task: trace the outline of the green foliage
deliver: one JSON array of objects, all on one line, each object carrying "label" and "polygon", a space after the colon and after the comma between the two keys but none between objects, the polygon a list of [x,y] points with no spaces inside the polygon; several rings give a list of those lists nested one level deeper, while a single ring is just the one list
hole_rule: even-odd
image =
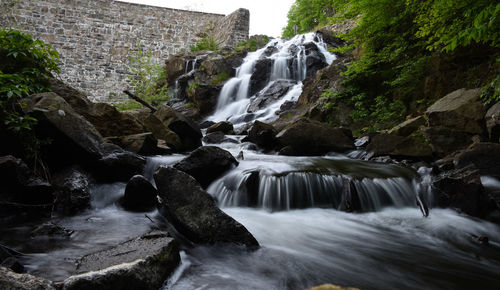
[{"label": "green foliage", "polygon": [[481,98],[486,105],[491,105],[500,102],[500,75],[497,75],[495,79],[494,79],[484,87],[482,91]]},{"label": "green foliage", "polygon": [[252,36],[249,40],[242,42],[238,43],[238,44],[235,49],[239,52],[243,51],[250,52],[256,51],[258,49],[263,47],[268,43],[270,39],[268,36],[264,35],[259,35],[258,37]]},{"label": "green foliage", "polygon": [[323,0],[296,0],[292,6],[288,13],[288,21],[287,26],[283,29],[282,36],[285,37],[292,37],[295,35],[294,30],[294,26],[297,25],[297,34],[305,33],[310,31],[320,24],[326,22],[329,17],[333,16],[336,10],[335,7],[336,2],[343,2],[345,1]]},{"label": "green foliage", "polygon": [[230,75],[224,71],[216,76],[215,77],[210,83],[212,85],[217,85],[225,81],[230,78]]},{"label": "green foliage", "polygon": [[194,52],[207,50],[216,52],[217,50],[218,52],[218,45],[214,37],[213,37],[209,35],[202,38],[194,45],[190,46],[190,50]]},{"label": "green foliage", "polygon": [[201,83],[197,81],[192,83],[191,83],[188,88],[187,90],[188,96],[194,96],[195,91],[197,87],[201,84]]},{"label": "green foliage", "polygon": [[[142,99],[155,106],[167,102],[170,96],[170,92],[167,84],[164,82],[165,78],[165,71],[163,65],[153,59],[151,51],[143,51],[141,43],[139,40],[137,49],[129,57],[129,62],[128,66],[131,73],[129,76],[130,81],[130,85],[133,89],[133,93]],[[128,110],[141,108],[142,105],[133,100],[126,99],[121,101],[116,99],[113,104],[120,110]],[[113,99],[113,96],[109,96]]]}]

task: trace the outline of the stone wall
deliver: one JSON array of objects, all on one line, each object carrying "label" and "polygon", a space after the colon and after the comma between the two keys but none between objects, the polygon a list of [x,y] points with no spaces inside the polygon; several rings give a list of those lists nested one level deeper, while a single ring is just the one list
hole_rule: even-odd
[{"label": "stone wall", "polygon": [[[61,71],[60,78],[71,85],[86,92],[91,99],[105,101],[111,93],[119,93],[127,87],[129,71],[127,65],[129,58],[138,48],[139,41],[144,52],[150,50],[155,61],[162,62],[171,54],[180,52],[196,42],[207,29],[215,25],[221,44],[233,45],[248,36],[248,22],[246,27],[243,22],[248,21],[248,16],[239,10],[229,16],[142,5],[109,0],[38,0],[34,1],[0,0],[0,26],[24,31],[50,44],[59,51],[61,58]],[[246,17],[240,20],[239,15]]]},{"label": "stone wall", "polygon": [[219,21],[214,31],[214,35],[218,42],[219,47],[225,46],[234,47],[240,42],[248,40],[249,32],[249,27],[250,15],[248,10],[240,8],[234,12]]}]

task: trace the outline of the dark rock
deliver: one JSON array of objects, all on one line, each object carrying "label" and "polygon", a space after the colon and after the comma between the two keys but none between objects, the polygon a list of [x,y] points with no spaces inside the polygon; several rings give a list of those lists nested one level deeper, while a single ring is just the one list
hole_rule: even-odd
[{"label": "dark rock", "polygon": [[181,140],[183,150],[193,150],[201,146],[201,142],[202,134],[199,128],[195,123],[184,116],[178,113],[170,107],[165,106],[161,106],[158,110],[154,115],[166,126],[171,130],[178,135]]},{"label": "dark rock", "polygon": [[188,99],[189,101],[188,106],[193,104],[196,106],[197,112],[196,112],[198,116],[194,115],[197,118],[208,115],[209,113],[213,112],[217,103],[217,98],[223,85],[216,85],[200,84],[195,86],[193,90],[188,92]]},{"label": "dark rock", "polygon": [[295,156],[299,155],[295,149],[291,146],[286,146],[282,148],[281,148],[278,153],[279,155],[290,156]]},{"label": "dark rock", "polygon": [[445,156],[455,151],[464,149],[473,143],[473,135],[465,132],[461,131],[452,130],[445,127],[437,126],[423,129],[422,133],[425,137],[432,149],[438,156]]},{"label": "dark rock", "polygon": [[89,111],[75,110],[88,120],[99,131],[101,135],[106,137],[111,136],[120,136],[144,133],[146,131],[140,122],[135,118],[129,114],[123,113],[119,111],[112,105],[105,103],[92,103]]},{"label": "dark rock", "polygon": [[175,269],[180,261],[179,251],[177,242],[164,232],[151,232],[138,238],[133,239],[106,250],[87,255],[78,260],[77,265],[77,270],[79,274],[67,278],[64,282],[64,289],[70,290],[81,289],[159,289],[167,278]]},{"label": "dark rock", "polygon": [[236,55],[232,55],[226,56],[215,54],[209,54],[203,61],[202,66],[200,69],[203,74],[210,76],[213,78],[221,74],[226,74],[230,77],[235,76],[236,68],[242,64],[242,58]]},{"label": "dark rock", "polygon": [[444,172],[436,177],[431,184],[431,188],[434,199],[431,205],[439,207],[451,207],[472,216],[484,217],[496,207],[492,198],[486,194],[480,180],[479,172],[472,166]]},{"label": "dark rock", "polygon": [[496,143],[475,143],[468,148],[457,155],[454,161],[455,166],[458,168],[463,168],[473,163],[478,170],[480,174],[483,175],[491,176],[495,178],[500,179],[500,144]]},{"label": "dark rock", "polygon": [[54,211],[60,214],[67,215],[73,215],[83,210],[90,208],[90,190],[89,186],[90,184],[88,176],[77,167],[70,167],[72,168],[65,169],[53,175],[52,179],[52,183],[56,188],[55,192]]},{"label": "dark rock", "polygon": [[247,139],[251,142],[256,144],[260,147],[264,149],[271,149],[277,146],[276,136],[278,132],[273,126],[259,121],[255,121],[252,126],[248,133]]},{"label": "dark rock", "polygon": [[342,152],[347,150],[354,149],[353,138],[350,130],[342,128],[335,128],[319,122],[310,120],[306,118],[302,118],[293,123],[279,133],[276,137],[282,147],[291,146],[296,153],[300,155],[322,155],[332,151],[338,151]]},{"label": "dark rock", "polygon": [[209,244],[220,243],[232,243],[255,247],[259,244],[252,235],[247,231],[245,227],[223,212],[216,206],[214,198],[202,189],[198,182],[191,176],[174,168],[162,166],[153,174],[157,185],[160,196],[163,202],[160,206],[160,212],[173,224],[177,231],[195,243],[205,243]]},{"label": "dark rock", "polygon": [[430,158],[433,156],[433,152],[426,139],[420,132],[415,132],[410,135],[405,137],[395,134],[382,133],[372,138],[372,139],[367,147],[369,154],[374,157],[386,155],[397,158]]},{"label": "dark rock", "polygon": [[74,111],[72,107],[61,97],[54,93],[43,93],[30,96],[30,98],[26,100],[28,104],[24,109],[26,113],[29,113],[39,120],[36,129],[36,134],[42,139],[51,138],[50,146],[46,147],[46,158],[51,163],[52,167],[60,168],[77,163],[87,163],[99,159],[102,155],[100,148],[100,144],[104,142],[100,134],[95,127],[80,115]]},{"label": "dark rock", "polygon": [[21,264],[17,258],[13,257],[8,257],[8,258],[3,260],[0,264],[0,267],[4,267],[9,269],[16,273],[25,273],[25,269],[23,265]]},{"label": "dark rock", "polygon": [[115,144],[128,151],[143,155],[151,155],[158,154],[158,149],[157,147],[158,141],[151,132],[136,134],[132,135],[111,137],[107,137],[103,140]]},{"label": "dark rock", "polygon": [[155,138],[159,140],[164,140],[168,147],[175,151],[183,151],[183,146],[180,137],[176,133],[171,130],[164,124],[154,115],[148,112],[143,112],[139,114],[141,121],[147,129],[148,131],[152,132]]},{"label": "dark rock", "polygon": [[142,173],[146,163],[146,159],[132,152],[124,151],[119,147],[113,144],[104,143],[102,147],[104,152],[107,153],[102,158],[98,160],[96,166],[93,170],[94,176],[100,181],[128,181],[131,177]]},{"label": "dark rock", "polygon": [[357,191],[352,179],[343,176],[342,181],[343,185],[342,186],[342,196],[340,205],[339,210],[350,212],[355,212],[361,210],[361,205]]},{"label": "dark rock", "polygon": [[238,141],[232,138],[230,138],[226,137],[224,133],[219,131],[211,133],[210,133],[203,137],[203,142],[210,144],[219,144],[225,142],[235,143],[235,144],[239,143]]},{"label": "dark rock", "polygon": [[324,56],[319,50],[315,43],[307,43],[303,46],[305,47],[306,61],[307,72],[306,75],[307,77],[315,75],[317,71],[327,66],[328,66],[328,64]]},{"label": "dark rock", "polygon": [[62,97],[77,113],[81,114],[89,110],[92,104],[92,102],[88,99],[86,94],[68,85],[62,81],[56,78],[49,78],[48,85],[51,91]]},{"label": "dark rock", "polygon": [[264,88],[268,83],[270,79],[272,68],[273,62],[271,59],[265,58],[266,59],[261,59],[256,62],[255,68],[250,80],[250,86],[249,97],[255,94]]},{"label": "dark rock", "polygon": [[268,87],[259,92],[252,98],[249,106],[246,112],[254,113],[269,106],[270,104],[274,103],[287,94],[291,87],[295,86],[295,82],[290,81],[286,80],[277,80]]},{"label": "dark rock", "polygon": [[472,134],[481,134],[485,133],[484,118],[486,112],[485,108],[480,99],[481,89],[474,89],[470,90],[460,89],[451,93],[440,99],[427,109],[426,113],[430,127],[442,126],[457,131]]},{"label": "dark rock", "polygon": [[222,121],[212,125],[208,128],[206,132],[209,133],[217,132],[219,131],[224,133],[225,134],[234,134],[234,128],[232,123],[227,121]]},{"label": "dark rock", "polygon": [[487,130],[489,135],[490,141],[496,143],[500,142],[500,102],[498,102],[490,108],[487,112],[485,116]]},{"label": "dark rock", "polygon": [[406,137],[410,135],[416,131],[421,127],[426,125],[426,121],[424,117],[422,116],[418,116],[418,117],[404,121],[403,123],[399,124],[388,131],[389,134],[394,134],[400,136]]},{"label": "dark rock", "polygon": [[238,165],[238,163],[234,157],[227,151],[215,146],[204,146],[195,150],[188,156],[173,166],[177,169],[187,173],[192,176],[205,188],[217,178],[230,169]]},{"label": "dark rock", "polygon": [[144,176],[140,175],[134,175],[129,181],[126,186],[124,195],[121,201],[122,206],[127,210],[136,211],[150,211],[154,209],[157,205],[157,191],[153,186]]},{"label": "dark rock", "polygon": [[166,81],[169,86],[173,86],[174,85],[177,78],[186,73],[186,65],[187,61],[191,60],[195,57],[194,56],[172,55],[165,62],[165,69]]},{"label": "dark rock", "polygon": [[28,274],[19,274],[9,270],[3,267],[0,267],[0,289],[18,290],[25,289],[50,290],[54,290],[56,289],[51,281]]},{"label": "dark rock", "polygon": [[292,101],[285,101],[280,107],[280,108],[278,113],[280,114],[291,109],[292,109],[296,102]]},{"label": "dark rock", "polygon": [[199,124],[199,126],[201,129],[205,129],[215,124],[215,122],[211,121],[203,121],[203,122]]},{"label": "dark rock", "polygon": [[48,222],[41,225],[36,228],[31,232],[31,236],[34,237],[46,236],[51,237],[55,237],[59,238],[61,237],[65,238],[70,236],[74,231],[53,223],[52,222]]},{"label": "dark rock", "polygon": [[345,46],[346,44],[344,40],[338,37],[336,37],[334,32],[326,27],[322,28],[316,32],[323,40],[329,47],[336,47],[334,48]]}]

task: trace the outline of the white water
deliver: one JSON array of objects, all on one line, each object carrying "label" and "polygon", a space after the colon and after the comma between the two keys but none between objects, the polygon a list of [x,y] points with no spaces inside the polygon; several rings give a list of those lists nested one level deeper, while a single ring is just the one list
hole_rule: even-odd
[{"label": "white water", "polygon": [[[326,62],[330,64],[335,60],[335,56],[329,52],[322,40],[315,33],[310,33],[303,35],[298,35],[289,40],[284,40],[280,39],[272,41],[264,47],[254,52],[248,53],[241,66],[237,69],[235,77],[227,81],[223,87],[218,97],[215,113],[207,119],[215,122],[228,120],[237,126],[250,121],[257,120],[268,122],[274,121],[278,116],[274,113],[279,110],[280,106],[287,101],[296,102],[302,91],[302,81],[306,78],[307,71],[305,49],[305,45],[309,43],[316,45],[325,58]],[[258,61],[263,58],[267,58],[273,61],[269,82],[264,90],[277,80],[289,80],[299,82],[285,96],[270,106],[252,114],[247,114],[247,109],[250,102],[251,95],[249,95],[252,74]],[[274,47],[277,51],[269,56],[265,55],[267,49]],[[298,50],[295,56],[291,53],[292,46]],[[292,61],[292,72],[290,69],[289,62]]]}]

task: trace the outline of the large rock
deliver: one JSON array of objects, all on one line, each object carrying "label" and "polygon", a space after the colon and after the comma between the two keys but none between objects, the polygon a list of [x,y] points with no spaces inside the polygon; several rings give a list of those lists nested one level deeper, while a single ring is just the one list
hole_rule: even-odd
[{"label": "large rock", "polygon": [[161,106],[158,110],[154,115],[166,126],[171,130],[177,134],[181,140],[183,150],[190,151],[188,150],[193,150],[201,146],[201,142],[202,134],[197,124],[177,112],[171,108],[167,106]]},{"label": "large rock", "polygon": [[456,167],[460,168],[465,167],[471,164],[475,165],[481,175],[486,175],[494,177],[500,180],[500,144],[496,143],[475,143],[465,150],[464,150],[456,156],[454,162]]},{"label": "large rock", "polygon": [[423,135],[419,132],[415,132],[408,136],[402,136],[395,134],[382,133],[373,137],[366,149],[372,157],[383,156],[388,155],[397,158],[430,158],[434,155],[432,149]]},{"label": "large rock", "polygon": [[44,290],[54,290],[56,289],[51,281],[28,274],[19,274],[11,271],[3,267],[0,267],[0,289],[19,290],[31,289]]},{"label": "large rock", "polygon": [[268,83],[270,79],[273,62],[271,59],[266,58],[260,59],[256,62],[253,74],[252,75],[250,80],[249,97],[255,94],[264,88]]},{"label": "large rock", "polygon": [[240,143],[235,139],[226,137],[226,136],[223,132],[217,131],[215,132],[206,134],[203,138],[202,141],[208,144],[219,144],[225,142],[236,143],[234,144]]},{"label": "large rock", "polygon": [[134,175],[128,182],[126,186],[123,198],[121,199],[121,203],[124,208],[128,210],[135,211],[150,211],[157,207],[157,190],[153,186],[144,176],[140,175]]},{"label": "large rock", "polygon": [[53,175],[51,181],[56,188],[54,206],[54,211],[60,214],[67,215],[72,215],[77,213],[80,211],[90,208],[90,182],[87,174],[77,167],[70,167],[72,168],[65,169]]},{"label": "large rock", "polygon": [[93,289],[159,289],[164,282],[175,269],[180,261],[179,251],[177,242],[164,232],[151,232],[138,238],[130,240],[112,248],[84,256],[77,263],[77,270],[80,274],[72,276],[64,280],[64,289],[68,290]]},{"label": "large rock", "polygon": [[418,116],[418,117],[407,120],[399,124],[388,131],[389,134],[393,134],[405,137],[410,135],[416,131],[421,127],[426,125],[426,121],[424,117],[422,116]]},{"label": "large rock", "polygon": [[500,142],[500,102],[498,102],[490,108],[487,112],[485,116],[486,125],[489,136],[491,142]]},{"label": "large rock", "polygon": [[101,147],[104,155],[94,166],[92,173],[94,173],[94,177],[100,181],[107,182],[122,181],[126,182],[134,175],[142,174],[146,163],[146,159],[134,153],[127,151],[125,151],[116,145],[108,143],[103,143]]},{"label": "large rock", "polygon": [[219,131],[224,133],[225,134],[233,134],[234,132],[234,128],[232,123],[227,121],[222,121],[212,125],[209,128],[208,127],[206,132],[209,133],[217,132]]},{"label": "large rock", "polygon": [[451,207],[472,216],[482,217],[486,216],[489,212],[495,208],[495,204],[492,198],[485,192],[480,180],[480,176],[475,168],[469,167],[444,172],[440,174],[432,181],[431,188],[434,200],[432,202],[432,206],[443,207]]},{"label": "large rock", "polygon": [[463,89],[459,89],[445,96],[437,101],[427,109],[426,113],[430,127],[440,126],[467,133],[474,134],[482,134],[485,132],[484,121],[484,117],[486,112],[485,108],[480,99],[481,89],[475,89],[469,90]]},{"label": "large rock", "polygon": [[446,127],[436,126],[437,127],[423,128],[422,133],[435,154],[439,156],[445,156],[455,151],[464,149],[473,143],[474,136],[468,133],[461,131],[452,130]]},{"label": "large rock", "polygon": [[281,146],[284,147],[290,146],[292,148],[296,155],[322,155],[332,151],[342,152],[355,148],[353,138],[350,130],[342,128],[335,128],[319,122],[310,120],[306,118],[302,118],[293,123],[279,133],[276,137]]},{"label": "large rock", "polygon": [[166,80],[169,86],[173,86],[175,83],[176,79],[185,73],[186,73],[186,63],[194,58],[193,56],[188,56],[180,55],[176,54],[178,55],[173,55],[168,58],[165,62],[165,72]]},{"label": "large rock", "polygon": [[171,130],[164,124],[154,115],[147,112],[144,113],[140,114],[141,117],[141,121],[147,129],[149,131],[153,133],[154,137],[160,140],[164,140],[169,147],[175,151],[183,151],[183,146],[180,137],[176,133]]},{"label": "large rock", "polygon": [[201,188],[199,184],[194,178],[187,174],[174,168],[162,166],[154,173],[154,177],[162,203],[160,206],[160,212],[173,224],[177,231],[195,243],[205,243],[209,244],[220,243],[232,243],[244,245],[251,247],[257,247],[258,243],[252,235],[247,231],[245,227],[223,212],[216,206],[214,198]]},{"label": "large rock", "polygon": [[256,144],[260,147],[264,149],[273,149],[277,144],[276,140],[276,136],[278,132],[273,126],[259,121],[255,121],[252,126],[248,133],[247,140]]},{"label": "large rock", "polygon": [[24,212],[38,216],[39,215],[45,216],[50,214],[53,200],[53,187],[47,182],[30,170],[23,161],[12,156],[4,156],[0,158],[0,174],[2,181],[2,185],[0,189],[0,215],[20,214]]},{"label": "large rock", "polygon": [[204,146],[195,150],[188,156],[173,166],[177,169],[187,173],[192,176],[205,188],[217,178],[230,169],[238,165],[238,163],[234,157],[227,151],[218,147],[212,146]]},{"label": "large rock", "polygon": [[105,138],[105,141],[115,144],[128,151],[143,155],[153,155],[158,153],[158,149],[157,147],[158,141],[151,132],[144,133],[124,136],[108,137]]},{"label": "large rock", "polygon": [[315,43],[307,43],[303,46],[305,47],[306,61],[306,66],[307,70],[306,75],[307,77],[315,75],[317,71],[327,66],[328,66],[328,64],[324,56],[319,50]]},{"label": "large rock", "polygon": [[251,100],[250,104],[247,109],[247,113],[254,113],[262,109],[266,108],[273,103],[277,101],[287,94],[291,87],[295,86],[295,82],[286,80],[277,80],[276,82],[270,83],[272,84],[256,94]]},{"label": "large rock", "polygon": [[197,109],[198,118],[209,114],[213,112],[217,103],[217,98],[221,91],[222,85],[199,84],[192,89],[192,91],[188,92],[188,98],[190,102],[188,105],[192,105],[195,104]]},{"label": "large rock", "polygon": [[63,98],[54,93],[43,93],[30,96],[26,101],[28,105],[24,108],[25,112],[30,113],[38,119],[38,124],[36,127],[36,134],[43,140],[48,138],[52,141],[46,149],[47,159],[54,166],[65,166],[77,163],[85,163],[99,159],[103,155],[100,149],[100,145],[104,142],[102,137],[92,124],[76,112],[73,109]]}]

